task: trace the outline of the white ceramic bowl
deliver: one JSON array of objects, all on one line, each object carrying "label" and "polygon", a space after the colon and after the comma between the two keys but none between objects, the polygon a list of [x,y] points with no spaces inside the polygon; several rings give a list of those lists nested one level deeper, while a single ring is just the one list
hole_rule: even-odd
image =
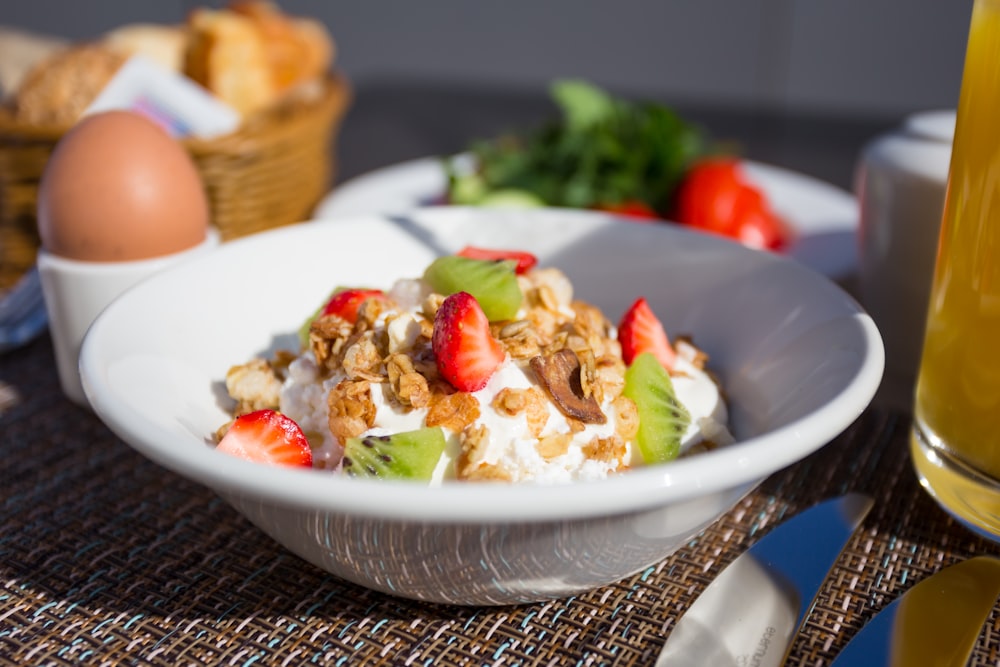
[{"label": "white ceramic bowl", "polygon": [[[213,489],[270,536],[305,559],[340,577],[386,593],[436,602],[479,605],[521,603],[570,595],[622,579],[664,558],[728,510],[765,477],[820,448],[855,420],[873,397],[883,371],[883,349],[875,325],[851,298],[827,279],[783,258],[665,225],[629,223],[604,214],[555,210],[510,211],[431,208],[396,218],[373,216],[310,223],[271,231],[222,245],[209,255],[149,279],[120,297],[97,319],[82,345],[81,370],[87,396],[98,415],[126,442],[157,463]],[[561,267],[573,281],[577,296],[598,306],[615,322],[638,295],[646,296],[670,333],[689,332],[708,354],[728,393],[737,444],[665,465],[642,468],[605,481],[556,486],[453,483],[439,487],[341,478],[317,471],[272,468],[235,459],[210,448],[211,433],[229,417],[223,377],[230,366],[281,347],[294,348],[296,328],[336,284],[389,286],[394,278],[419,275],[432,258],[469,244],[532,250],[544,265]]]}]

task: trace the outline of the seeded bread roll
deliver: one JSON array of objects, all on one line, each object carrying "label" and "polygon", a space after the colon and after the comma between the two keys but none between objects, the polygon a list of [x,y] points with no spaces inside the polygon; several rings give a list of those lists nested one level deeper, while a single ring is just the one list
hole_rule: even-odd
[{"label": "seeded bread roll", "polygon": [[67,47],[68,43],[63,39],[28,32],[10,27],[0,26],[0,97],[6,98],[14,94],[27,74],[38,62]]},{"label": "seeded bread roll", "polygon": [[125,56],[100,43],[86,43],[60,50],[37,64],[26,76],[16,92],[14,102],[15,116],[22,122],[34,125],[70,125],[76,122],[94,99],[126,60]]}]

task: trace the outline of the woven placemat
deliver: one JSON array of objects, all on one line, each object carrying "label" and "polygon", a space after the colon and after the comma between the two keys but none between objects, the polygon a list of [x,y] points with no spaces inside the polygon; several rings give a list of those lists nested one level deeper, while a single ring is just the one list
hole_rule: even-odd
[{"label": "woven placemat", "polygon": [[[68,402],[60,392],[48,337],[0,358],[0,479],[4,488],[0,528],[0,664],[301,665],[652,665],[672,625],[705,587],[734,558],[778,522],[821,499],[856,489],[874,494],[876,505],[835,566],[793,647],[789,665],[826,665],[872,615],[927,575],[963,558],[1000,550],[951,521],[920,489],[911,470],[907,446],[908,416],[873,408],[823,450],[774,476],[678,553],[630,579],[570,599],[516,607],[469,608],[432,605],[393,598],[341,581],[285,551],[210,492],[145,460],[110,433],[91,413]],[[972,665],[996,665],[1000,659],[1000,619],[995,608],[978,642]]]}]

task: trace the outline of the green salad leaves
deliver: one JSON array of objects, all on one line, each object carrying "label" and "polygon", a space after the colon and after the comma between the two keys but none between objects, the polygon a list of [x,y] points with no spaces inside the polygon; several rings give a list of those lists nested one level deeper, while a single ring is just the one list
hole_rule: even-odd
[{"label": "green salad leaves", "polygon": [[678,185],[693,161],[707,154],[710,146],[706,133],[665,106],[648,102],[632,102],[616,98],[595,86],[579,80],[559,80],[552,85],[551,94],[563,116],[527,132],[474,143],[470,148],[477,169],[471,172],[460,172],[453,160],[446,163],[449,177],[449,201],[454,204],[477,205],[504,204],[613,209],[622,205],[640,203],[661,216],[669,211]]}]

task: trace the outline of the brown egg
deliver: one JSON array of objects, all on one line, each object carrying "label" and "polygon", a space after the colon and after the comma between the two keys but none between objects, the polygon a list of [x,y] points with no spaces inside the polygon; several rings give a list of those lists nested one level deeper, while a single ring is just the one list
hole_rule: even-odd
[{"label": "brown egg", "polygon": [[83,261],[110,262],[146,259],[186,250],[205,240],[209,219],[208,204],[200,176],[191,158],[179,143],[152,121],[138,114],[126,111],[110,111],[85,117],[60,140],[48,161],[41,180],[38,197],[38,227],[43,247],[54,255]]}]

